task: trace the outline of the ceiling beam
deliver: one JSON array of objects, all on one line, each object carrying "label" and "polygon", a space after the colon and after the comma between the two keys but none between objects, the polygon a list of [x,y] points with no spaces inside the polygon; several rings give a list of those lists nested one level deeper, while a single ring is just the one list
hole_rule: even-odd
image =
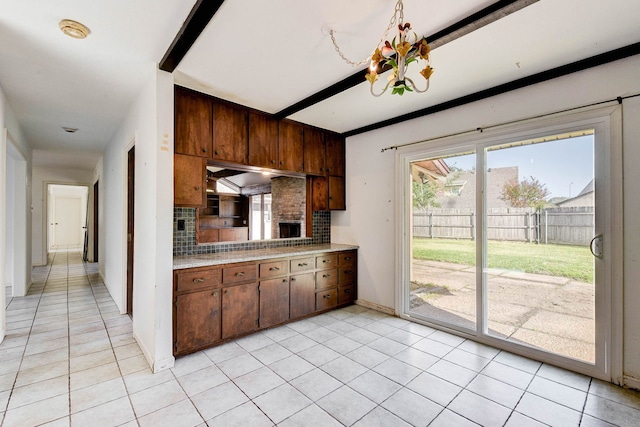
[{"label": "ceiling beam", "polygon": [[[487,7],[455,23],[444,29],[426,37],[432,49],[434,49],[443,45],[499,19],[538,1],[539,0],[500,0]],[[275,118],[282,119],[332,97],[365,81],[364,76],[368,68],[363,68],[344,79],[274,114]]]},{"label": "ceiling beam", "polygon": [[225,0],[197,0],[196,3],[162,59],[159,66],[161,70],[171,73],[173,72],[192,46],[223,3]]},{"label": "ceiling beam", "polygon": [[385,127],[432,114],[481,100],[511,91],[546,81],[629,57],[640,54],[640,42],[633,44],[571,63],[548,70],[500,85],[422,109],[345,132],[341,135],[348,137],[379,129]]}]

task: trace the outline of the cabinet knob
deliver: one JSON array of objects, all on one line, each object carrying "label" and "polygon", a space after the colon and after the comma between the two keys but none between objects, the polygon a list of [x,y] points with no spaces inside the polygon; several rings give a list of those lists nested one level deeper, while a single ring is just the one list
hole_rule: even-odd
[{"label": "cabinet knob", "polygon": [[323,278],[328,278],[332,275],[329,274],[323,274]]},{"label": "cabinet knob", "polygon": [[346,294],[350,294],[351,293],[351,289],[348,289],[344,290],[345,295]]},{"label": "cabinet knob", "polygon": [[331,263],[331,260],[330,259],[327,259],[323,260],[323,263]]},{"label": "cabinet knob", "polygon": [[320,171],[324,171],[324,168],[322,167],[321,166]]},{"label": "cabinet knob", "polygon": [[289,280],[294,281],[296,281],[296,279],[297,278],[293,277]]},{"label": "cabinet knob", "polygon": [[345,270],[344,273],[347,274],[352,274],[352,271],[350,270]]},{"label": "cabinet knob", "polygon": [[327,172],[330,173],[331,171],[331,169],[329,168],[327,168]]},{"label": "cabinet knob", "polygon": [[347,261],[348,261],[352,259],[350,256],[348,256],[343,259]]},{"label": "cabinet knob", "polygon": [[201,187],[195,187],[196,191],[200,191],[201,189]]},{"label": "cabinet knob", "polygon": [[216,290],[213,294],[214,297],[217,297],[218,296],[218,292]]},{"label": "cabinet knob", "polygon": [[229,290],[225,290],[224,293],[225,294],[229,294]]},{"label": "cabinet knob", "polygon": [[328,295],[324,295],[323,298],[328,299],[330,298],[330,295],[326,294]]},{"label": "cabinet knob", "polygon": [[282,282],[285,283],[287,282],[287,279],[282,279]]},{"label": "cabinet knob", "polygon": [[208,151],[208,149],[206,148],[202,148],[202,152],[207,153]]},{"label": "cabinet knob", "polygon": [[276,160],[271,160],[271,163],[274,164],[276,163]]}]

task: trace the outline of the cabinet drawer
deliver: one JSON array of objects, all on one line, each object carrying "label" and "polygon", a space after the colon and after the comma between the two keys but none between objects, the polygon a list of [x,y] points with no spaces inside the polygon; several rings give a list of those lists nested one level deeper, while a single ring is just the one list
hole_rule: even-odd
[{"label": "cabinet drawer", "polygon": [[322,310],[330,308],[337,306],[338,300],[338,289],[332,289],[327,291],[317,292],[316,295],[316,310]]},{"label": "cabinet drawer", "polygon": [[259,264],[259,274],[260,278],[277,277],[288,273],[287,267],[289,263],[285,260],[281,261],[276,261]]},{"label": "cabinet drawer", "polygon": [[338,304],[342,304],[354,301],[356,294],[356,290],[354,285],[347,286],[338,286]]},{"label": "cabinet drawer", "polygon": [[176,290],[179,292],[195,290],[214,287],[221,284],[221,269],[213,268],[194,272],[190,271],[176,274]]},{"label": "cabinet drawer", "polygon": [[295,259],[290,261],[290,269],[291,273],[295,273],[304,271],[313,270],[314,268],[314,260],[313,256],[308,258]]},{"label": "cabinet drawer", "polygon": [[257,265],[252,263],[236,266],[231,266],[223,268],[222,273],[222,282],[225,284],[230,284],[250,281],[254,281],[257,277]]},{"label": "cabinet drawer", "polygon": [[331,288],[335,288],[338,284],[338,273],[337,269],[328,270],[316,272],[316,290]]},{"label": "cabinet drawer", "polygon": [[356,257],[356,253],[354,252],[343,252],[345,253],[340,253],[338,256],[338,262],[340,267],[354,266],[355,265]]},{"label": "cabinet drawer", "polygon": [[352,267],[342,267],[338,269],[339,273],[339,282],[338,282],[340,286],[350,285],[355,283],[356,274],[355,273],[355,269]]},{"label": "cabinet drawer", "polygon": [[337,267],[337,261],[338,259],[336,254],[330,254],[332,255],[328,255],[320,256],[316,257],[316,268],[319,269],[326,269],[333,268]]}]

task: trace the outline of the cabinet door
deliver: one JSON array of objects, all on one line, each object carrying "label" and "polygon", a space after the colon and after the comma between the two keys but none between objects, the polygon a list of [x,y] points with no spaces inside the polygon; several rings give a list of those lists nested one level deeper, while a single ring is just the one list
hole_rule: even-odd
[{"label": "cabinet door", "polygon": [[345,143],[344,138],[336,134],[329,132],[325,134],[325,147],[326,159],[325,159],[327,175],[334,176],[344,177],[345,171]]},{"label": "cabinet door", "polygon": [[280,169],[290,171],[303,172],[303,127],[299,124],[287,121],[281,121],[279,124],[279,159]]},{"label": "cabinet door", "polygon": [[205,158],[210,156],[212,144],[212,103],[211,98],[176,87],[175,92],[175,127],[174,131],[175,137],[175,153],[199,156]]},{"label": "cabinet door", "polygon": [[314,273],[307,273],[291,276],[290,281],[290,316],[291,320],[305,316],[315,311],[315,280]]},{"label": "cabinet door", "polygon": [[344,177],[330,176],[328,178],[328,206],[329,210],[346,210],[345,195],[345,190]]},{"label": "cabinet door", "polygon": [[221,298],[221,291],[216,289],[177,295],[175,305],[175,354],[190,352],[210,345],[221,339],[221,312],[220,308]]},{"label": "cabinet door", "polygon": [[329,209],[328,200],[328,181],[327,177],[321,176],[315,176],[311,178],[312,182],[311,187],[311,205],[313,211],[325,211]]},{"label": "cabinet door", "polygon": [[259,324],[260,328],[266,328],[289,320],[289,278],[278,278],[262,281],[261,280],[259,288],[260,300],[260,319]]},{"label": "cabinet door", "polygon": [[213,102],[213,154],[212,158],[216,160],[243,164],[247,164],[248,158],[248,110],[229,104],[221,102]]},{"label": "cabinet door", "polygon": [[222,303],[222,338],[224,339],[253,331],[258,329],[259,309],[258,283],[250,283],[248,284],[227,287],[223,288]]},{"label": "cabinet door", "polygon": [[325,151],[324,132],[314,128],[306,127],[305,126],[303,139],[304,141],[304,172],[308,174],[317,175],[325,175]]},{"label": "cabinet door", "polygon": [[279,169],[278,158],[278,121],[263,114],[252,112],[249,115],[249,165],[254,166]]},{"label": "cabinet door", "polygon": [[200,157],[178,154],[174,154],[174,205],[188,207],[200,207],[204,206],[206,202],[205,181],[206,159]]}]

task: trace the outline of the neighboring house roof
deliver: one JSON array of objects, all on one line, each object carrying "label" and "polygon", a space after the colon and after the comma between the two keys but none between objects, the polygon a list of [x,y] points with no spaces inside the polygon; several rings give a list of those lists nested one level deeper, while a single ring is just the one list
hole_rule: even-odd
[{"label": "neighboring house roof", "polygon": [[432,159],[430,160],[425,160],[411,163],[411,171],[412,177],[415,182],[422,183],[429,181],[439,181],[444,179],[450,174],[450,169],[444,159]]},{"label": "neighboring house roof", "polygon": [[[476,198],[476,178],[475,171],[464,171],[460,172],[451,172],[448,178],[450,180],[445,184],[443,194],[437,197],[436,201],[440,204],[440,208],[457,209],[470,209],[475,208]],[[501,199],[501,194],[505,184],[508,182],[518,182],[519,177],[518,172],[518,166],[513,167],[491,168],[487,171],[486,189],[487,187],[487,207],[494,208],[509,207],[509,204]]]},{"label": "neighboring house roof", "polygon": [[591,206],[595,206],[595,184],[593,178],[582,190],[578,195],[572,198],[567,199],[560,202],[556,203],[556,206],[561,207],[570,207]]}]

